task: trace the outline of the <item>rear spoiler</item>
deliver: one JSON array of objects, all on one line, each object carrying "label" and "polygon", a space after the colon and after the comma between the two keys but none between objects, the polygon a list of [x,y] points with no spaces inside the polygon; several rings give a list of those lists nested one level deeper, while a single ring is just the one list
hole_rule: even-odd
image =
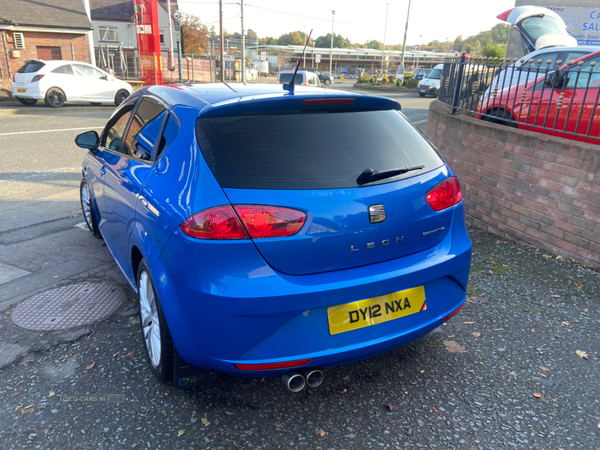
[{"label": "rear spoiler", "polygon": [[294,95],[287,95],[274,97],[271,95],[236,98],[214,104],[208,105],[201,111],[199,117],[204,118],[255,114],[262,115],[281,113],[292,113],[302,111],[316,111],[320,110],[335,111],[352,111],[401,110],[401,105],[397,102],[385,97],[345,95],[320,95],[313,92],[305,94],[299,94],[297,90]]}]

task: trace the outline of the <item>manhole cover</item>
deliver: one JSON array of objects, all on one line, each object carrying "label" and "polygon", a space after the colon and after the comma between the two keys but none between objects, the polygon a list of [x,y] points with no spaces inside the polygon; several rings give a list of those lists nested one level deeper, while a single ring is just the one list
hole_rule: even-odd
[{"label": "manhole cover", "polygon": [[23,302],[13,311],[12,319],[15,324],[25,329],[45,331],[71,328],[97,321],[111,314],[126,298],[125,293],[120,289],[112,285],[102,284],[83,283],[50,290],[36,295]]}]

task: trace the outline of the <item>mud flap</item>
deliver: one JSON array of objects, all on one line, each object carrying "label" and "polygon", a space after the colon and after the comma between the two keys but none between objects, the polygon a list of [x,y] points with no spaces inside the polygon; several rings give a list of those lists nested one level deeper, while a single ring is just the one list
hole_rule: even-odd
[{"label": "mud flap", "polygon": [[174,368],[173,379],[175,386],[181,389],[191,388],[208,384],[216,380],[219,372],[200,369],[190,365],[181,358],[175,347],[174,349]]}]

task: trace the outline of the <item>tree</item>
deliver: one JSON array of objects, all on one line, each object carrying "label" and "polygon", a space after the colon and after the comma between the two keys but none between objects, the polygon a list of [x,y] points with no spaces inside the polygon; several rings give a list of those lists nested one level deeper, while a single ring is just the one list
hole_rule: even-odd
[{"label": "tree", "polygon": [[302,32],[295,31],[282,35],[277,39],[278,45],[304,45],[304,39],[301,33]]},{"label": "tree", "polygon": [[250,29],[248,29],[246,33],[248,37],[253,38],[253,39],[257,38],[257,34],[254,30]]},{"label": "tree", "polygon": [[493,42],[498,44],[505,45],[507,42],[511,27],[509,24],[504,24],[500,23],[491,28],[491,33]]},{"label": "tree", "polygon": [[493,57],[504,58],[506,51],[505,47],[504,47],[499,44],[493,43],[489,43],[484,47],[482,52],[484,56],[489,57]]},{"label": "tree", "polygon": [[201,23],[200,19],[197,16],[187,13],[182,14],[181,26],[183,38],[183,53],[205,53],[207,46],[207,37],[209,32],[207,27]]},{"label": "tree", "polygon": [[462,52],[463,48],[463,43],[462,36],[460,35],[456,37],[453,44],[453,50],[458,52]]},{"label": "tree", "polygon": [[[345,38],[340,35],[335,35],[334,33],[334,38],[333,47],[338,48],[355,48],[353,44],[352,44],[350,40]],[[331,48],[331,34],[329,33],[325,36],[319,36],[315,42],[315,46],[321,48]]]},{"label": "tree", "polygon": [[383,43],[377,40],[370,40],[364,44],[364,48],[375,49],[379,50],[383,49]]}]

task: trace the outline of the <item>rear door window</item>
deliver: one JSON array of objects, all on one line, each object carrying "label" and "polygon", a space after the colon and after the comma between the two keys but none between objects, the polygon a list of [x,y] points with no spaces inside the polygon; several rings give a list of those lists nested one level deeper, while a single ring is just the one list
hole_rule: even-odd
[{"label": "rear door window", "polygon": [[442,166],[443,161],[436,151],[406,119],[402,114],[394,110],[376,111],[331,112],[251,116],[236,116],[198,119],[196,130],[199,144],[206,161],[223,188],[272,189],[327,189],[357,187],[357,177],[368,167],[381,172],[397,169],[424,165],[423,169],[383,180],[371,184],[381,184],[417,175]]},{"label": "rear door window", "polygon": [[150,97],[144,97],[136,111],[131,121],[123,147],[122,152],[134,158],[146,161],[150,161],[157,139],[160,134],[165,119],[168,113],[165,107],[158,101]]},{"label": "rear door window", "polygon": [[66,65],[55,68],[56,69],[52,70],[52,73],[64,74],[68,74],[73,75],[74,73],[72,67],[69,65]]}]

